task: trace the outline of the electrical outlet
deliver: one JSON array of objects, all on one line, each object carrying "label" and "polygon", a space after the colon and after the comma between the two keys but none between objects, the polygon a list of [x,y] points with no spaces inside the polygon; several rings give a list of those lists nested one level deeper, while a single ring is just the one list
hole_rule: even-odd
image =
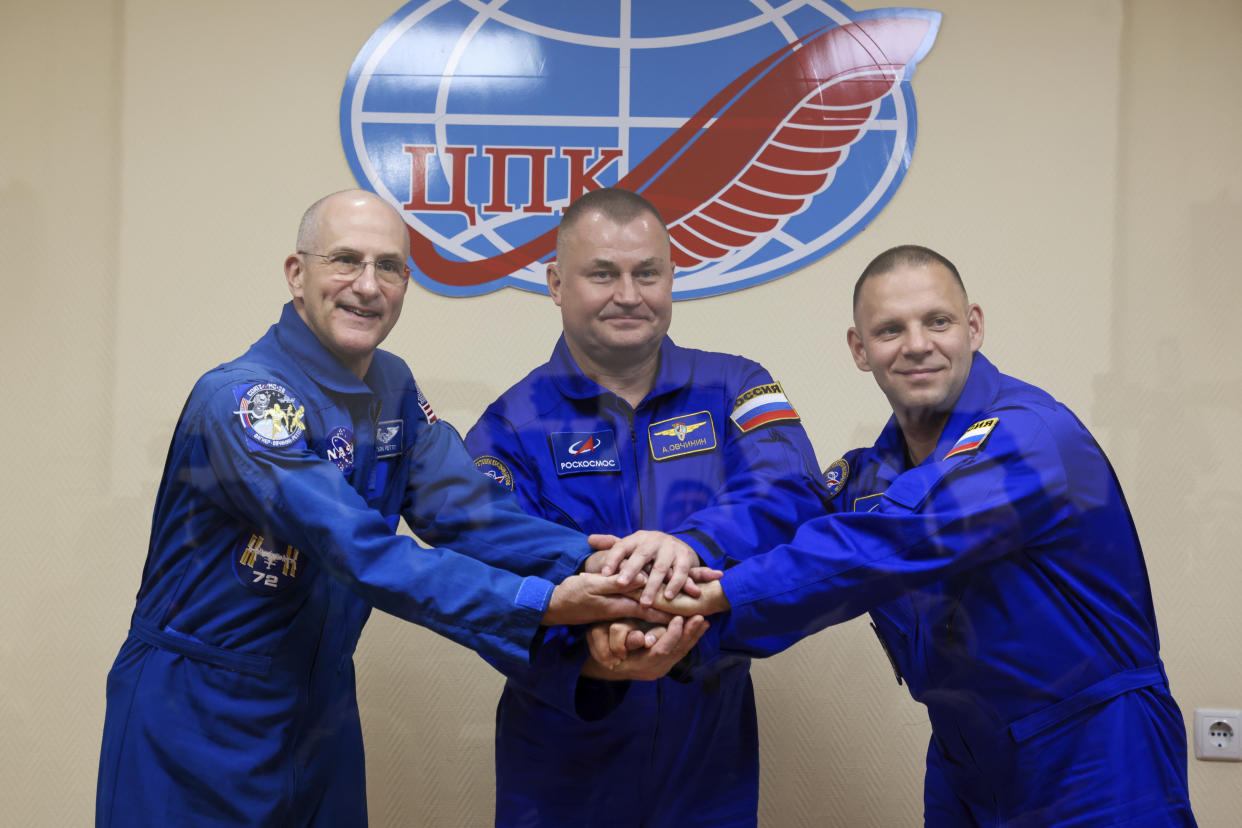
[{"label": "electrical outlet", "polygon": [[1242,713],[1238,710],[1196,709],[1194,726],[1195,754],[1196,758],[1201,760],[1242,761]]}]

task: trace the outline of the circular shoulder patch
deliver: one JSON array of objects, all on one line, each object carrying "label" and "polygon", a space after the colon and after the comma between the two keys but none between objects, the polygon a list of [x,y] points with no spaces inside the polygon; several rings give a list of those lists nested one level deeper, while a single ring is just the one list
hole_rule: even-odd
[{"label": "circular shoulder patch", "polygon": [[511,492],[515,489],[514,479],[511,472],[503,461],[491,455],[484,455],[475,459],[475,465],[484,475],[494,480]]},{"label": "circular shoulder patch", "polygon": [[273,448],[281,448],[292,444],[302,437],[305,430],[304,417],[306,408],[285,388],[277,383],[258,383],[243,390],[239,388],[237,416],[248,437],[261,445]]},{"label": "circular shoulder patch", "polygon": [[823,471],[823,482],[827,489],[830,497],[834,497],[840,493],[849,477],[850,471],[848,462],[842,458],[835,461]]}]

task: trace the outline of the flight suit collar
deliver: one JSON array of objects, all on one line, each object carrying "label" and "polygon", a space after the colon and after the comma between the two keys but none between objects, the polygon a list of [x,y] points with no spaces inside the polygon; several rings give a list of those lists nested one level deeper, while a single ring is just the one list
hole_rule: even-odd
[{"label": "flight suit collar", "polygon": [[999,371],[982,353],[976,351],[967,381],[939,437],[935,451],[930,459],[935,460],[942,459],[972,425],[978,422],[995,401],[999,387]]},{"label": "flight suit collar", "polygon": [[[938,439],[936,449],[923,463],[934,462],[942,458],[950,450],[965,431],[978,420],[994,401],[999,387],[999,371],[981,352],[975,352],[967,381]],[[875,445],[875,458],[880,464],[879,477],[890,482],[906,469],[906,447],[904,438],[894,416],[890,417]]]},{"label": "flight suit collar", "polygon": [[368,394],[373,393],[369,383],[377,377],[377,360],[373,358],[364,382],[343,365],[338,358],[325,348],[299,315],[290,301],[284,305],[279,322],[274,327],[276,339],[281,348],[292,357],[306,374],[321,386],[335,392],[347,394]]},{"label": "flight suit collar", "polygon": [[[576,399],[595,398],[612,392],[585,376],[573,358],[562,333],[558,340],[548,364],[552,378],[558,389],[565,397]],[[660,351],[660,364],[653,387],[644,399],[651,399],[667,392],[681,388],[688,384],[690,377],[690,362],[684,356],[685,349],[677,347],[667,335],[662,340]]]}]

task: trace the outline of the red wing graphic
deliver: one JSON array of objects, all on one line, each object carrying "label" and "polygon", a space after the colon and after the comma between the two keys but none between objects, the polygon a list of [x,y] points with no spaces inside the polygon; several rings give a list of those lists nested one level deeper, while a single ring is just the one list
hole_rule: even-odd
[{"label": "red wing graphic", "polygon": [[[775,229],[830,184],[834,170],[863,132],[882,100],[899,83],[927,35],[931,21],[917,16],[867,19],[813,33],[772,53],[724,88],[661,145],[618,182],[617,186],[641,193],[659,209],[669,227],[675,265],[686,268],[717,259]],[[477,261],[461,262],[443,258],[430,240],[410,228],[411,258],[424,273],[434,273],[437,281],[454,286],[476,286],[521,270],[554,250],[554,229],[505,253]]]}]

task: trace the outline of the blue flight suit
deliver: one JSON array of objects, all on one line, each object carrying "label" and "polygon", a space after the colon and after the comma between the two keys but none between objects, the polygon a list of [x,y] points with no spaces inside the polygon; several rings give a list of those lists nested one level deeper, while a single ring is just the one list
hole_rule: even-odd
[{"label": "blue flight suit", "polygon": [[[662,530],[680,536],[708,564],[722,568],[791,537],[796,525],[823,511],[823,493],[812,447],[791,406],[765,369],[741,357],[681,348],[664,339],[658,376],[651,391],[636,408],[582,375],[561,337],[550,359],[492,403],[465,439],[481,470],[514,489],[525,510],[582,531],[625,535],[640,529]],[[509,677],[496,713],[497,826],[754,826],[758,791],[757,725],[748,659],[736,659],[703,679],[618,682],[579,677],[588,652],[580,628],[552,628],[531,665],[496,664]]]},{"label": "blue flight suit", "polygon": [[1038,388],[1001,374],[977,353],[970,374],[932,455],[910,469],[899,427],[892,418],[873,447],[852,452],[825,474],[840,513],[810,521],[789,543],[727,571],[721,584],[732,606],[726,637],[753,638],[791,632],[807,634],[868,611],[899,676],[928,711],[933,731],[926,760],[925,821],[927,826],[1194,826],[1188,798],[1185,729],[1162,666],[1148,576],[1135,529],[1113,470],[1091,434],[1067,408]]},{"label": "blue flight suit", "polygon": [[[527,661],[554,584],[573,572],[590,551],[582,535],[524,514],[512,498],[481,478],[453,428],[435,417],[402,359],[377,350],[364,381],[347,371],[287,303],[279,321],[241,357],[207,372],[195,385],[174,432],[155,509],[150,544],[130,631],[109,674],[96,815],[98,826],[361,826],[367,823],[363,752],[351,655],[372,606],[424,626],[498,660]],[[433,550],[395,532],[401,517]]]}]

